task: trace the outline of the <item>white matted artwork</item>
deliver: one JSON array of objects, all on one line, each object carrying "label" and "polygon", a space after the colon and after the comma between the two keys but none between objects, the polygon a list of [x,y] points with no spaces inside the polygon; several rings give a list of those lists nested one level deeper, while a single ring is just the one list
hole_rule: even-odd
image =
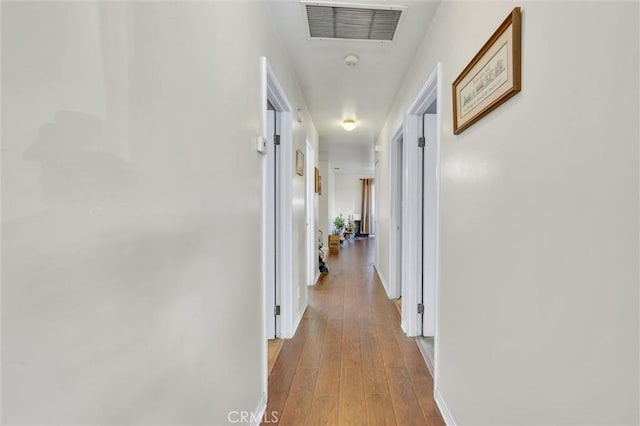
[{"label": "white matted artwork", "polygon": [[454,134],[458,134],[482,118],[521,90],[521,9],[517,6],[508,16],[453,83],[452,88],[453,96]]}]

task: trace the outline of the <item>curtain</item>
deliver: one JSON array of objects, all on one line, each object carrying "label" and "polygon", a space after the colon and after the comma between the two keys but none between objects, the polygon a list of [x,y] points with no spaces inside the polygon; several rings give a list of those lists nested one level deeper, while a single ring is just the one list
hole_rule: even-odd
[{"label": "curtain", "polygon": [[372,230],[371,216],[372,210],[372,185],[373,179],[367,178],[369,179],[362,179],[362,201],[361,220],[360,233],[365,234],[370,234]]}]

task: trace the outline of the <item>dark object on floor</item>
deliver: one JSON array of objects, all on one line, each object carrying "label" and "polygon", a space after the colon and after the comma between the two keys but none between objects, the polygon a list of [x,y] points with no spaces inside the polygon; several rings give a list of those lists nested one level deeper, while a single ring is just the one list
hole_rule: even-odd
[{"label": "dark object on floor", "polygon": [[318,245],[319,267],[319,271],[322,273],[328,273],[329,271],[328,266],[327,268],[326,264],[323,259],[325,254],[324,250],[322,250],[323,244],[323,234],[321,230],[318,230],[319,234]]}]

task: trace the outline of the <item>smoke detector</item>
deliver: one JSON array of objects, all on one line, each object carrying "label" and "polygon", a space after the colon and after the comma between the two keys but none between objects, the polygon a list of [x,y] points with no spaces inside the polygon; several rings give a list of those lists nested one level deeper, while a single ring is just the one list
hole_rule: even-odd
[{"label": "smoke detector", "polygon": [[359,63],[359,59],[357,55],[353,54],[348,54],[344,59],[346,65],[350,67],[354,67]]}]

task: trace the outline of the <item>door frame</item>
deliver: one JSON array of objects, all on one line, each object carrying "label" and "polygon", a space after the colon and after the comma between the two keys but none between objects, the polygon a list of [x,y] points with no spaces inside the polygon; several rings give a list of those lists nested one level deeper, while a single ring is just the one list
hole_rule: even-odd
[{"label": "door frame", "polygon": [[[406,140],[417,141],[419,136],[418,131],[420,121],[429,106],[436,100],[437,115],[436,122],[436,202],[435,227],[435,286],[434,315],[435,319],[434,350],[434,391],[439,392],[439,352],[440,330],[439,326],[440,308],[439,298],[440,282],[440,194],[441,168],[440,162],[441,154],[442,102],[443,97],[442,78],[442,63],[438,62],[410,107],[405,117],[405,124],[404,128]],[[422,317],[417,312],[416,308],[424,283],[418,283],[418,279],[412,280],[403,280],[403,298],[411,299],[413,309],[411,314],[407,316],[407,335],[412,336],[420,335]],[[417,214],[417,208],[410,211]],[[417,184],[417,179],[409,182]],[[403,318],[405,312],[403,303]],[[417,269],[411,271],[416,274]],[[417,171],[411,170],[415,175]],[[417,158],[417,147],[415,153]],[[418,146],[414,144],[404,144]]]},{"label": "door frame", "polygon": [[[403,170],[397,168],[399,161],[402,157],[402,147],[399,142],[404,139],[403,127],[403,123],[399,123],[396,127],[390,139],[390,171],[389,175],[390,199],[391,204],[390,217],[389,266],[389,284],[388,295],[392,300],[402,296],[402,282],[398,278],[399,273],[402,269],[401,264],[398,263],[398,252],[402,250],[400,245],[401,239],[397,238],[398,236],[397,228],[401,225],[401,217],[402,207],[398,208],[399,202],[401,198],[397,190],[399,185],[402,181],[403,175]],[[402,328],[406,331],[403,323]]]},{"label": "door frame", "polygon": [[[436,170],[436,202],[439,206],[440,192],[440,155],[442,96],[442,65],[439,61],[429,76],[406,113],[403,128],[404,133],[403,154],[403,178],[402,247],[403,251],[402,266],[403,275],[402,286],[402,321],[408,336],[417,336],[421,334],[422,316],[418,312],[417,307],[421,300],[423,285],[420,274],[420,264],[423,250],[421,234],[412,231],[418,229],[419,221],[423,219],[418,217],[418,204],[420,186],[419,156],[420,152],[417,141],[420,136],[418,130],[423,114],[435,99],[438,112],[436,138],[437,149]],[[434,382],[437,378],[438,370],[438,305],[440,240],[439,233],[439,207],[436,213],[436,239],[435,304],[434,371]]]},{"label": "door frame", "polygon": [[[260,136],[265,139],[271,139],[267,132],[268,127],[267,118],[267,101],[269,101],[280,114],[280,163],[277,172],[279,176],[279,213],[276,226],[280,243],[276,267],[279,280],[276,284],[279,291],[281,310],[279,325],[279,333],[281,338],[292,338],[294,329],[293,300],[293,200],[292,196],[293,152],[292,108],[286,94],[269,64],[267,58],[263,56],[259,62],[260,87],[258,111],[260,112]],[[268,378],[267,312],[272,312],[273,307],[266,307],[266,270],[267,254],[269,250],[274,250],[273,245],[268,242],[266,237],[267,221],[267,210],[270,204],[267,198],[266,155],[263,160],[262,205],[262,277],[260,289],[262,313],[261,317],[262,333],[262,386],[266,402]]]}]

